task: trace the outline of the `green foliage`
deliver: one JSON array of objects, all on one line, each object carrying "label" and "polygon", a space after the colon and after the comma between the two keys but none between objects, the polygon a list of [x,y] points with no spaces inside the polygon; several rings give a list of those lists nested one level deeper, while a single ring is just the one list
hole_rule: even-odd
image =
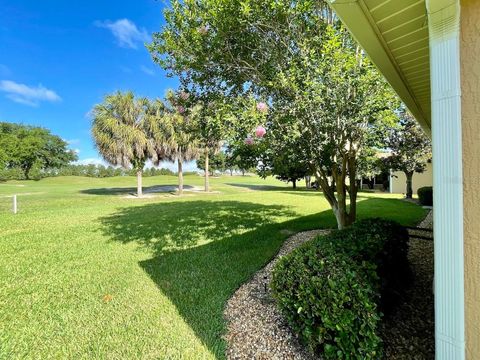
[{"label": "green foliage", "polygon": [[195,114],[199,111],[198,107],[186,99],[182,99],[182,96],[186,98],[190,94],[180,91],[176,92],[169,90],[167,94],[167,104],[165,114],[163,121],[167,128],[160,135],[167,139],[165,151],[171,160],[190,161],[197,159],[199,155],[201,145],[198,139],[197,126],[194,120]]},{"label": "green foliage", "polygon": [[407,257],[408,249],[408,232],[396,222],[380,219],[367,219],[355,223],[350,227],[316,239],[302,246],[280,260],[274,270],[272,282],[273,294],[292,328],[316,354],[332,359],[374,359],[381,358],[381,341],[378,335],[378,327],[382,311],[391,311],[402,297],[411,280],[411,275]]},{"label": "green foliage", "polygon": [[146,113],[149,106],[149,101],[144,98],[136,98],[132,92],[121,93],[121,92],[106,96],[103,103],[95,105],[93,112],[92,135],[97,149],[104,159],[113,165],[117,165],[126,168],[132,167],[138,171],[142,170],[147,160],[157,154],[156,147],[156,143],[147,131],[148,119]]},{"label": "green foliage", "polygon": [[[303,140],[297,128],[290,122],[286,122],[279,119],[276,121],[269,121],[266,134],[259,145],[258,154],[259,152],[259,174],[263,177],[273,175],[280,180],[292,183],[294,189],[296,187],[296,182],[308,175],[314,175],[311,167],[302,145]],[[278,116],[275,112],[270,118]]]},{"label": "green foliage", "polygon": [[256,170],[259,162],[260,156],[260,150],[258,146],[252,146],[248,145],[241,141],[240,141],[235,144],[230,144],[227,149],[226,162],[228,168],[234,168],[240,170],[243,174],[251,170]]},{"label": "green foliage", "polygon": [[391,156],[386,159],[388,164],[392,170],[408,173],[416,172],[420,173],[424,171],[428,161],[432,158],[431,149],[431,143],[427,136],[412,116],[405,108],[401,108],[399,114],[399,120],[397,126],[392,127],[388,135],[387,145],[391,152]]},{"label": "green foliage", "polygon": [[276,267],[272,281],[272,285],[277,302],[284,313],[293,330],[307,343],[311,351],[322,356],[327,359],[365,359],[380,358],[380,338],[375,334],[380,318],[376,308],[374,287],[363,278],[360,266],[350,259],[344,253],[336,253],[333,249],[328,247],[322,248],[310,243],[280,260]]},{"label": "green foliage", "polygon": [[412,198],[412,179],[414,172],[421,173],[425,171],[427,163],[432,157],[431,142],[424,132],[412,116],[405,108],[401,108],[399,114],[399,120],[397,125],[391,129],[386,142],[388,147],[392,152],[389,157],[385,159],[385,166],[395,171],[401,171],[405,173],[407,180],[406,198]]},{"label": "green foliage", "polygon": [[[225,152],[221,151],[217,153],[210,151],[209,158],[209,167],[210,175],[217,171],[221,173],[225,172],[226,168],[226,157]],[[205,171],[205,155],[206,154],[202,153],[195,163],[198,169]]]},{"label": "green foliage", "polygon": [[52,134],[49,130],[42,128],[10,123],[0,123],[0,178],[7,179],[13,178],[20,179],[28,179],[32,177],[36,179],[43,177],[45,172],[52,169],[57,169],[77,159],[76,155],[73,151],[68,149],[68,144],[58,136]]},{"label": "green foliage", "polygon": [[[330,9],[326,1],[250,0],[239,2],[235,0],[207,0],[200,2],[192,0],[174,0],[171,7],[165,13],[166,23],[161,32],[154,34],[152,43],[148,47],[155,61],[172,74],[180,77],[182,83],[207,94],[221,94],[224,99],[236,99],[238,94],[267,103],[272,111],[264,121],[278,124],[272,128],[285,138],[289,133],[282,125],[289,124],[286,129],[294,127],[298,133],[300,154],[313,172],[321,179],[320,184],[329,202],[339,216],[338,221],[340,228],[355,220],[357,186],[354,182],[347,186],[346,177],[357,178],[356,163],[364,148],[378,141],[378,135],[384,124],[392,121],[392,110],[396,105],[397,99],[386,83]],[[350,213],[347,207],[347,193],[350,198]],[[333,187],[332,177],[336,184],[336,193]]]},{"label": "green foliage", "polygon": [[[361,178],[372,178],[380,174],[385,171],[383,160],[378,156],[379,150],[375,148],[366,148],[359,157],[357,161],[358,176]],[[388,172],[389,169],[386,170]]]},{"label": "green foliage", "polygon": [[412,275],[408,260],[408,233],[404,227],[395,222],[378,218],[362,220],[341,232],[333,232],[328,239],[337,250],[342,252],[358,263],[369,262],[375,265],[376,274],[371,276],[373,280],[378,276],[381,280],[379,284],[380,300],[380,306],[381,310],[388,313],[395,307],[402,298],[406,289],[410,286],[412,279]]},{"label": "green foliage", "polygon": [[[45,175],[49,177],[60,176],[80,176],[96,178],[103,178],[127,176],[132,176],[136,175],[136,170],[132,169],[126,169],[118,167],[90,164],[86,165],[75,164],[71,164],[54,171],[48,172]],[[143,174],[144,177],[163,175],[174,175],[174,172],[165,168],[156,168],[153,167],[144,169]]]},{"label": "green foliage", "polygon": [[420,204],[426,206],[433,206],[433,187],[420,187],[417,192]]}]

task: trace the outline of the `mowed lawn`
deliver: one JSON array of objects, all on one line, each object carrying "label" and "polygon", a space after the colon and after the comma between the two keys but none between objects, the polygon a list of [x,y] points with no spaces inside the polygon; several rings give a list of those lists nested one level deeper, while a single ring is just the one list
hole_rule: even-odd
[{"label": "mowed lawn", "polygon": [[[330,228],[335,226],[334,217],[321,193],[299,189],[294,191],[286,185],[273,179],[264,180],[254,177],[224,177],[210,181],[215,194],[189,193],[180,198],[171,194],[160,194],[148,199],[135,199],[124,196],[135,187],[135,179],[130,177],[103,179],[72,177],[53,178],[36,181],[0,183],[0,359],[25,358],[186,359],[223,358],[225,349],[223,307],[235,289],[273,257],[289,233],[315,228]],[[404,224],[415,224],[426,212],[416,205],[399,200],[396,196],[361,193],[359,199],[359,217],[379,216],[394,219]],[[176,184],[176,177],[161,176],[144,179],[145,187]],[[5,196],[18,193],[19,213],[14,216],[10,211],[11,199]],[[186,176],[186,185],[202,185],[203,179],[197,176]]]}]

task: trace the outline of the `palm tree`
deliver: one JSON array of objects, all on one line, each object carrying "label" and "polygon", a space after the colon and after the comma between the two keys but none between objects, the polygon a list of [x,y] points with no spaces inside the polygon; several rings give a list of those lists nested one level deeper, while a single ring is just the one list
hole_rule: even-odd
[{"label": "palm tree", "polygon": [[176,114],[171,118],[175,130],[174,135],[174,145],[172,153],[172,157],[177,161],[178,167],[178,178],[179,184],[178,191],[179,195],[183,195],[183,163],[197,159],[199,152],[196,140],[188,128],[188,120],[186,117]]},{"label": "palm tree", "polygon": [[149,103],[146,113],[145,124],[147,134],[153,143],[154,151],[151,159],[154,165],[159,165],[161,161],[165,160],[170,161],[174,160],[172,156],[175,147],[174,138],[174,129],[170,118],[171,116],[170,111],[160,99],[157,99]]},{"label": "palm tree", "polygon": [[176,96],[174,92],[170,91],[167,95],[170,107],[169,108],[169,122],[171,127],[170,146],[170,159],[177,162],[178,168],[178,182],[179,180],[178,192],[179,196],[183,194],[184,181],[183,180],[183,163],[189,161],[195,160],[199,154],[198,142],[193,131],[190,115],[196,109],[190,109],[178,104],[182,102],[181,96]]},{"label": "palm tree", "polygon": [[136,98],[133,93],[130,91],[125,93],[119,92],[106,96],[103,103],[96,105],[93,110],[93,115],[92,134],[96,147],[104,159],[113,165],[121,166],[127,169],[131,167],[136,171],[137,179],[137,196],[142,196],[142,175],[144,166],[148,158],[156,155],[154,141],[148,136],[145,125],[146,111],[149,105],[149,101],[144,98]]}]

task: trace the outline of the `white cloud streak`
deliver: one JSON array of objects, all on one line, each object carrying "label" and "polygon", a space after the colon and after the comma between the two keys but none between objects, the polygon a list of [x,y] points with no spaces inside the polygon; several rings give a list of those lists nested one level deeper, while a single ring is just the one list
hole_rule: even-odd
[{"label": "white cloud streak", "polygon": [[137,49],[139,43],[145,43],[150,41],[150,38],[147,32],[144,28],[138,28],[135,23],[128,19],[120,19],[113,22],[109,20],[103,21],[96,21],[95,24],[97,27],[109,29],[113,35],[116,39],[117,43],[120,47],[128,48]]},{"label": "white cloud streak", "polygon": [[141,71],[146,74],[150,76],[154,76],[155,75],[155,71],[153,69],[146,67],[148,66],[141,65],[140,68]]},{"label": "white cloud streak", "polygon": [[17,83],[13,81],[7,80],[0,80],[0,91],[4,92],[6,97],[15,102],[26,105],[31,106],[38,106],[40,102],[44,101],[51,102],[56,102],[61,101],[61,97],[54,91],[47,88],[41,85],[35,86],[30,86],[23,84]]},{"label": "white cloud streak", "polygon": [[67,140],[63,140],[65,141],[70,145],[76,145],[80,144],[81,140],[80,142],[80,139],[65,139]]}]

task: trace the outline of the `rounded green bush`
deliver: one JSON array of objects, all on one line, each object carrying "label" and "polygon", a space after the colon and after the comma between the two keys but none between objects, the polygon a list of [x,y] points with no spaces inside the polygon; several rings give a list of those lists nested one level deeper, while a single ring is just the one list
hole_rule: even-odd
[{"label": "rounded green bush", "polygon": [[377,327],[383,312],[390,313],[405,295],[405,291],[411,283],[412,275],[408,260],[408,233],[404,227],[393,221],[376,218],[359,221],[344,230],[334,231],[326,236],[316,238],[280,260],[274,268],[272,283],[273,295],[291,327],[309,347],[315,353],[327,359],[375,359],[381,357],[381,340],[377,334]]},{"label": "rounded green bush", "polygon": [[341,252],[335,252],[332,246],[323,246],[321,240],[314,240],[281,259],[276,266],[272,280],[273,295],[292,328],[315,354],[320,354],[327,359],[376,359],[381,357],[381,341],[376,331],[380,316],[376,304],[377,292],[364,276],[366,264],[360,265]]},{"label": "rounded green bush", "polygon": [[422,187],[418,189],[417,194],[418,195],[420,204],[426,206],[433,206],[433,188],[431,187]]},{"label": "rounded green bush", "polygon": [[408,244],[409,236],[406,228],[393,221],[379,218],[369,218],[357,222],[345,230],[334,232],[325,238],[334,247],[359,263],[367,261],[375,265],[375,276],[378,280],[378,290],[380,294],[379,307],[381,311],[388,314],[392,312],[400,301],[404,298],[405,292],[414,280],[408,260]]}]

